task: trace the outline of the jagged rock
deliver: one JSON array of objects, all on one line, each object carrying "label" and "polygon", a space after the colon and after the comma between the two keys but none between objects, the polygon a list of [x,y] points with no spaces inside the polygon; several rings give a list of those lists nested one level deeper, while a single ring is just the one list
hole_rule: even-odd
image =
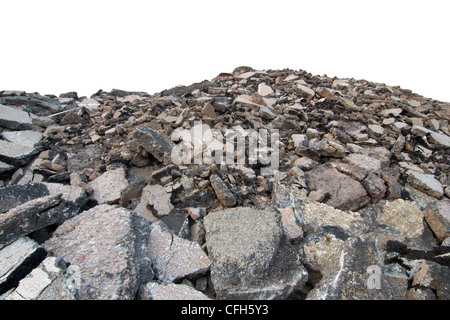
[{"label": "jagged rock", "polygon": [[12,165],[16,167],[25,165],[29,163],[39,152],[36,148],[28,146],[13,143],[2,140],[0,140],[0,160],[8,164]]},{"label": "jagged rock", "polygon": [[65,263],[61,258],[53,257],[47,257],[39,266],[31,271],[31,273],[21,280],[18,285],[4,300],[76,300],[78,297],[78,286],[80,285],[75,277],[68,271]]},{"label": "jagged rock", "polygon": [[448,279],[450,279],[450,270],[448,266],[445,266],[432,261],[424,260],[415,266],[412,271],[412,287],[424,287],[429,288],[436,292],[437,298],[441,300],[450,300],[450,285]]},{"label": "jagged rock", "polygon": [[170,199],[171,195],[167,193],[163,186],[159,185],[147,185],[142,191],[141,199],[138,205],[135,210],[143,217],[152,222],[156,221],[157,217],[161,217],[169,214],[174,207],[172,204]]},{"label": "jagged rock", "polygon": [[423,219],[424,215],[419,206],[414,202],[410,202],[400,199],[392,201],[385,201],[384,204],[380,203],[381,207],[381,211],[377,218],[379,223],[393,226],[408,238],[416,238],[422,235],[424,231]]},{"label": "jagged rock", "polygon": [[313,230],[323,226],[334,226],[342,228],[344,230],[353,234],[360,234],[366,232],[369,226],[360,213],[349,211],[344,211],[336,209],[331,206],[321,203],[314,202],[306,200],[304,200],[298,205],[296,205],[297,214],[303,222],[306,229]]},{"label": "jagged rock", "polygon": [[33,240],[27,237],[23,237],[0,249],[0,297],[9,290],[17,286],[20,280],[38,265],[46,257],[46,252],[44,248],[40,246]]},{"label": "jagged rock", "polygon": [[311,269],[316,271],[323,272],[330,261],[339,250],[343,244],[351,235],[340,227],[324,225],[317,228],[314,232],[310,233],[302,243],[300,249],[300,254],[302,258],[302,262]]},{"label": "jagged rock", "polygon": [[433,175],[429,174],[425,174],[414,172],[408,177],[408,182],[414,187],[435,198],[440,199],[444,194],[443,187],[439,181],[435,179]]},{"label": "jagged rock", "polygon": [[[250,242],[249,247],[257,259],[253,265],[239,260],[226,275],[207,271],[178,276],[174,282],[192,283],[212,298],[305,298],[321,278],[336,285],[319,296],[347,298],[356,297],[434,299],[446,277],[443,272],[431,285],[413,284],[415,268],[425,260],[447,267],[448,231],[446,213],[450,187],[448,160],[450,107],[447,103],[423,97],[403,88],[362,80],[313,75],[303,70],[255,70],[249,67],[238,67],[231,73],[222,73],[212,80],[185,86],[180,86],[154,94],[115,89],[108,92],[100,90],[87,99],[72,92],[58,96],[0,89],[0,189],[0,247],[8,245],[26,235],[40,243],[52,238],[56,227],[100,202],[115,203],[137,212],[135,219],[161,223],[160,238],[191,241],[189,248],[200,254],[198,245],[210,250],[210,243],[205,235],[208,218],[225,207],[246,207],[238,211],[278,210],[266,227],[240,216],[228,230],[245,230],[261,244],[262,249]],[[67,271],[61,262],[55,279],[43,266],[36,268],[37,277],[22,279],[42,293],[38,294],[19,293],[29,298],[56,297],[60,298],[79,297],[79,292],[89,292],[89,298],[102,296],[100,281],[102,275],[93,268],[83,269],[77,264],[69,261]],[[361,249],[361,262],[378,261],[388,292],[364,294],[363,269],[356,273],[354,283],[345,268],[340,268],[342,250],[346,250],[344,265]],[[135,292],[142,282],[162,289],[171,287],[155,282],[150,274],[130,290]],[[261,135],[267,129],[278,132],[277,142],[265,140]],[[292,261],[303,261],[310,272],[308,283],[302,275],[303,269]],[[92,291],[80,288],[85,273],[93,284]],[[89,235],[80,235],[87,248],[95,246]],[[227,142],[238,142],[237,135],[244,138],[243,144],[234,145],[232,153]],[[266,259],[282,257],[283,262],[260,258],[260,252],[268,252]],[[268,153],[275,155],[269,168],[264,162]],[[347,246],[349,240],[358,238],[365,244]],[[247,277],[244,270],[264,270]],[[1,298],[13,297],[12,286]],[[400,243],[398,251],[391,250],[392,241]],[[67,279],[72,279],[74,286],[66,290]],[[251,141],[254,132],[261,134],[255,141]],[[130,231],[130,238],[143,239]],[[183,248],[183,258],[192,254]],[[216,293],[211,278],[219,284]],[[375,238],[376,253],[370,243]],[[276,280],[289,278],[285,284]],[[139,298],[129,293],[125,298]],[[138,246],[147,250],[147,243]],[[233,258],[245,253],[242,249]],[[365,273],[366,278],[377,275]],[[48,287],[48,279],[54,279]]]},{"label": "jagged rock", "polygon": [[168,215],[161,217],[160,221],[164,223],[172,232],[175,235],[182,238],[189,239],[190,237],[190,232],[188,215],[187,210],[183,209],[172,209]]},{"label": "jagged rock", "polygon": [[287,241],[281,221],[281,215],[277,210],[269,208],[252,208],[238,207],[209,213],[205,218],[206,240],[208,251],[212,262],[211,269],[211,279],[219,299],[271,299],[287,297],[292,291],[303,286],[307,279],[307,272],[300,262],[299,257],[292,246]]},{"label": "jagged rock", "polygon": [[126,173],[124,168],[120,167],[120,168],[109,170],[104,173],[89,183],[89,185],[93,191],[91,198],[96,200],[100,204],[106,203],[107,204],[113,204],[118,203],[121,197],[121,192],[128,186],[128,182],[126,178]]},{"label": "jagged rock", "polygon": [[78,298],[83,300],[87,299],[110,300],[133,299],[140,285],[154,278],[146,248],[149,236],[149,226],[147,222],[136,214],[126,209],[104,204],[83,212],[59,226],[55,231],[52,237],[42,245],[54,256],[60,257],[70,264],[79,267],[80,286],[78,290]]},{"label": "jagged rock", "polygon": [[362,154],[353,153],[344,158],[343,159],[342,161],[361,168],[367,171],[370,171],[377,172],[381,169],[382,165],[381,161],[372,157]]},{"label": "jagged rock", "polygon": [[134,137],[139,144],[147,151],[151,154],[159,161],[165,163],[171,163],[171,154],[174,143],[166,136],[162,133],[142,126],[138,126],[135,130]]},{"label": "jagged rock", "polygon": [[353,211],[365,206],[370,202],[370,198],[362,185],[357,181],[329,166],[325,165],[322,165],[307,172],[305,176],[309,189],[321,191],[325,195],[327,195],[325,203],[338,209],[345,210],[351,210]]},{"label": "jagged rock", "polygon": [[448,237],[450,237],[450,203],[447,199],[447,201],[434,201],[428,204],[424,211],[424,216],[426,221],[439,241],[442,241]]},{"label": "jagged rock", "polygon": [[17,185],[0,188],[0,213],[4,213],[13,208],[31,200],[42,197],[50,195],[48,188],[44,184],[40,183],[32,183],[30,184]]},{"label": "jagged rock", "polygon": [[[39,189],[43,192],[47,191],[49,195],[35,198],[16,206],[5,213],[0,215],[0,229],[2,232],[0,235],[0,247],[1,247],[19,238],[32,232],[54,224],[61,223],[77,214],[87,201],[86,195],[83,188],[51,183],[40,185],[36,185],[35,189]],[[17,191],[18,187],[13,189]]]},{"label": "jagged rock", "polygon": [[175,235],[161,222],[156,222],[151,225],[151,230],[148,245],[148,250],[156,275],[157,279],[165,283],[175,282],[184,278],[202,275],[206,273],[210,267],[210,260],[206,254],[197,243],[179,237]]},{"label": "jagged rock", "polygon": [[214,174],[210,176],[210,181],[213,188],[217,197],[220,201],[225,207],[232,207],[236,205],[236,199],[234,195],[229,189],[222,179],[216,174]]},{"label": "jagged rock", "polygon": [[181,284],[173,284],[175,283],[166,284],[154,282],[149,282],[139,290],[139,298],[142,300],[210,300],[207,296],[191,287],[187,285]]},{"label": "jagged rock", "polygon": [[317,285],[307,295],[307,300],[347,300],[351,299],[360,300],[371,300],[380,299],[384,300],[403,299],[405,298],[408,282],[406,275],[394,277],[386,275],[387,271],[381,260],[374,240],[371,237],[364,239],[352,237],[345,240],[340,249],[331,259],[322,273],[323,277]]},{"label": "jagged rock", "polygon": [[148,184],[146,179],[142,178],[138,178],[127,186],[126,188],[121,191],[120,200],[120,204],[122,204],[129,205],[133,199],[135,199],[141,197],[143,188]]},{"label": "jagged rock", "polygon": [[0,104],[0,126],[14,130],[27,130],[32,129],[32,119],[28,113],[18,109]]},{"label": "jagged rock", "polygon": [[19,131],[3,132],[2,135],[6,140],[12,143],[29,147],[34,147],[35,144],[41,141],[42,137],[41,133],[37,131],[27,130],[22,130],[24,131]]}]

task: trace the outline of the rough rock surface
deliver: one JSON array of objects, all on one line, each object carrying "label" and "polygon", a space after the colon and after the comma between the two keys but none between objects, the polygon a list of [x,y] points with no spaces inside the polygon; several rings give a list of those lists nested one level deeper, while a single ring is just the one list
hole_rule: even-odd
[{"label": "rough rock surface", "polygon": [[283,227],[281,221],[281,215],[277,210],[270,208],[250,208],[240,207],[211,213],[205,218],[206,240],[208,251],[212,261],[211,270],[211,278],[219,299],[270,299],[287,297],[293,290],[302,286],[307,280],[307,273],[294,249],[289,243],[283,232]]},{"label": "rough rock surface", "polygon": [[258,70],[243,66],[208,80],[151,94],[118,89],[100,90],[88,98],[69,91],[58,96],[0,89],[0,299],[126,299],[237,298],[260,299],[449,299],[449,239],[450,156],[450,103],[424,97],[404,88],[363,80],[313,75],[303,70]]},{"label": "rough rock surface", "polygon": [[80,299],[132,299],[135,295],[143,278],[148,277],[151,272],[150,262],[144,246],[148,240],[148,224],[144,220],[129,210],[104,204],[81,213],[72,219],[65,222],[55,230],[53,237],[45,242],[44,246],[52,255],[60,257],[72,265],[78,266],[81,284],[78,293]]}]

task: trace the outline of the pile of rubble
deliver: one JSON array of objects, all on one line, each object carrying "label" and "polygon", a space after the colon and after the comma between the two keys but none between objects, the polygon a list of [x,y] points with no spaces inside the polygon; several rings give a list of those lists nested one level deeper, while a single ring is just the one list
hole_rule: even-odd
[{"label": "pile of rubble", "polygon": [[426,98],[402,88],[361,80],[314,76],[304,71],[276,70],[259,71],[240,66],[231,73],[223,73],[212,80],[174,88],[153,94],[120,90],[99,91],[87,99],[71,92],[57,96],[17,91],[0,91],[0,299],[450,299],[450,134],[449,130],[450,104]]}]

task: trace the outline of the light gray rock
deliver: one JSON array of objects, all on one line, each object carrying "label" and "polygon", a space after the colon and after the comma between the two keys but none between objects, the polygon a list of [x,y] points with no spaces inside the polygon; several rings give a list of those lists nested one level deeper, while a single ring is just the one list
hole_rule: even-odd
[{"label": "light gray rock", "polygon": [[414,187],[422,191],[428,195],[434,197],[438,199],[442,198],[444,194],[443,186],[439,181],[435,179],[434,175],[429,174],[425,174],[414,172],[409,175],[407,181]]},{"label": "light gray rock", "polygon": [[405,299],[406,292],[408,284],[408,279],[406,274],[402,273],[396,274],[394,278],[384,266],[375,241],[371,236],[365,239],[357,237],[351,237],[346,240],[328,263],[322,273],[323,277],[309,293],[305,299],[310,300],[386,300]]},{"label": "light gray rock", "polygon": [[42,261],[46,257],[46,252],[44,248],[40,246],[33,240],[27,237],[22,237],[0,250],[0,296],[17,285],[21,279]]},{"label": "light gray rock", "polygon": [[206,254],[198,243],[181,238],[175,235],[161,222],[156,222],[151,225],[151,230],[148,245],[148,250],[156,275],[157,279],[165,283],[173,282],[188,277],[203,275],[209,270],[211,262]]},{"label": "light gray rock", "polygon": [[29,163],[39,152],[38,150],[33,147],[22,145],[20,145],[2,140],[0,140],[0,160],[8,164],[12,165],[16,167],[23,166]]},{"label": "light gray rock", "polygon": [[76,300],[78,296],[78,288],[79,284],[71,273],[67,272],[67,268],[65,263],[61,258],[53,257],[47,257],[38,267],[34,269],[24,278],[18,284],[17,288],[4,299],[7,300]]},{"label": "light gray rock", "polygon": [[209,254],[212,261],[211,270],[211,279],[219,299],[268,299],[285,298],[296,289],[301,288],[307,280],[307,272],[301,263],[297,253],[287,240],[283,230],[280,213],[276,209],[260,207],[239,207],[209,213],[204,219],[206,232],[206,242]]},{"label": "light gray rock", "polygon": [[126,173],[124,168],[120,167],[120,168],[109,170],[104,173],[89,183],[89,185],[93,191],[91,198],[96,200],[100,204],[106,203],[107,204],[113,204],[118,203],[121,197],[121,192],[128,186],[128,182],[126,178]]},{"label": "light gray rock", "polygon": [[172,148],[175,146],[171,139],[161,132],[147,128],[142,126],[138,126],[135,130],[134,137],[137,142],[147,151],[151,154],[159,161],[165,163],[172,163],[171,156]]},{"label": "light gray rock", "polygon": [[156,221],[160,217],[168,215],[174,207],[171,202],[170,198],[171,194],[166,191],[163,186],[159,185],[148,185],[142,190],[141,199],[135,210],[143,217],[152,222]]},{"label": "light gray rock", "polygon": [[175,283],[166,284],[155,282],[149,282],[140,289],[139,294],[139,299],[144,300],[210,300],[207,296],[191,287],[187,285],[183,284],[173,284]]},{"label": "light gray rock", "polygon": [[310,100],[314,97],[315,93],[312,89],[304,85],[298,83],[295,88],[297,92]]},{"label": "light gray rock", "polygon": [[14,130],[26,130],[32,128],[32,119],[28,113],[18,109],[0,104],[0,126],[3,127]]},{"label": "light gray rock", "polygon": [[210,181],[213,188],[217,197],[222,204],[226,207],[231,207],[236,205],[236,198],[225,183],[217,174],[214,174],[210,176]]},{"label": "light gray rock", "polygon": [[3,132],[2,134],[5,139],[10,142],[15,144],[22,145],[28,147],[34,147],[35,144],[40,142],[42,139],[42,135],[41,133],[37,131],[27,130],[22,130],[24,131],[19,131]]},{"label": "light gray rock", "polygon": [[310,190],[316,190],[321,191],[324,195],[328,195],[328,200],[324,201],[324,203],[342,210],[350,210],[354,211],[365,206],[370,202],[370,198],[361,183],[342,173],[330,166],[326,165],[322,165],[304,174]]},{"label": "light gray rock", "polygon": [[448,200],[444,201],[434,201],[428,204],[424,211],[425,219],[435,235],[439,241],[443,241],[450,236],[450,203]]},{"label": "light gray rock", "polygon": [[343,158],[343,160],[342,161],[361,168],[367,171],[372,171],[377,172],[381,169],[382,165],[381,161],[375,158],[362,154],[353,153]]},{"label": "light gray rock", "polygon": [[438,133],[424,127],[413,125],[411,128],[411,133],[415,135],[424,136],[429,136],[430,139],[429,139],[432,143],[443,146],[450,147],[450,137],[444,134]]},{"label": "light gray rock", "polygon": [[151,269],[151,263],[146,248],[149,236],[149,223],[131,210],[104,204],[83,212],[60,225],[55,231],[52,237],[42,245],[54,256],[60,257],[71,264],[79,268],[80,285],[78,291],[79,299],[110,300],[134,299],[140,285],[153,278],[153,273]]}]

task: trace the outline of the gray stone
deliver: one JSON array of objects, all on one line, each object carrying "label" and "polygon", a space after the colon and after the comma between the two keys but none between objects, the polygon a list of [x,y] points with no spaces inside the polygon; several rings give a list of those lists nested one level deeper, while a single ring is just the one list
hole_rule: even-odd
[{"label": "gray stone", "polygon": [[379,175],[374,173],[369,173],[361,182],[361,183],[364,187],[366,191],[372,199],[373,202],[379,201],[379,200],[383,199],[386,193],[386,186],[384,181]]},{"label": "gray stone", "polygon": [[226,207],[231,207],[236,205],[236,198],[232,192],[230,190],[222,179],[216,174],[212,174],[210,177],[210,181],[213,188],[217,197],[222,204]]},{"label": "gray stone", "polygon": [[42,261],[46,257],[46,252],[44,248],[40,246],[33,240],[27,237],[22,237],[0,250],[0,296],[17,285],[20,280]]},{"label": "gray stone", "polygon": [[78,296],[78,284],[75,278],[71,274],[67,272],[67,268],[65,263],[61,258],[53,257],[47,257],[38,267],[34,269],[26,277],[22,279],[12,293],[7,296],[4,300],[76,300]]},{"label": "gray stone", "polygon": [[89,185],[93,191],[91,198],[96,200],[100,204],[106,203],[109,204],[113,204],[118,203],[121,197],[121,192],[128,186],[128,182],[126,178],[126,173],[124,168],[120,167],[120,168],[109,170],[104,173],[89,183]]},{"label": "gray stone", "polygon": [[173,284],[175,283],[166,284],[155,282],[149,282],[139,290],[139,299],[142,300],[210,300],[207,296],[188,285],[182,284]]},{"label": "gray stone", "polygon": [[209,254],[212,261],[211,270],[211,279],[219,299],[268,299],[285,298],[296,289],[301,288],[307,280],[307,273],[300,261],[297,253],[287,240],[281,221],[281,215],[276,209],[260,207],[239,207],[209,213],[204,219],[206,232],[206,242]]},{"label": "gray stone", "polygon": [[40,183],[32,183],[30,184],[24,184],[5,187],[0,189],[0,213],[4,213],[13,208],[31,200],[42,197],[50,195],[48,188],[44,184]]},{"label": "gray stone", "polygon": [[413,202],[409,202],[401,199],[397,199],[393,201],[387,201],[383,203],[381,213],[378,215],[377,220],[380,224],[386,224],[394,227],[408,238],[418,238],[423,234],[424,230],[423,219],[424,215],[417,203]]},{"label": "gray stone", "polygon": [[170,211],[168,215],[161,217],[159,221],[163,222],[173,233],[179,237],[187,239],[191,238],[190,237],[190,231],[188,215],[187,210],[183,209],[175,209],[175,208]]},{"label": "gray stone", "polygon": [[319,283],[309,292],[306,299],[311,300],[392,300],[405,298],[408,282],[407,276],[400,274],[394,281],[387,275],[375,242],[371,237],[364,239],[357,237],[350,237],[341,246],[339,251],[332,257],[322,273],[323,277]]},{"label": "gray stone", "polygon": [[152,222],[163,216],[168,215],[174,207],[171,202],[170,198],[171,194],[166,192],[163,186],[159,185],[147,185],[142,191],[141,199],[138,205],[135,210],[143,217]]},{"label": "gray stone", "polygon": [[344,158],[343,159],[342,161],[361,168],[367,171],[372,171],[376,172],[380,170],[382,166],[381,161],[372,157],[362,154],[353,153]]},{"label": "gray stone", "polygon": [[38,150],[33,147],[28,146],[20,145],[2,140],[0,140],[0,160],[6,163],[17,167],[19,166],[23,166],[29,163],[39,152]]},{"label": "gray stone", "polygon": [[309,145],[309,149],[320,154],[320,155],[330,157],[334,157],[341,158],[346,156],[348,152],[348,150],[341,143],[337,141],[332,139],[324,138],[325,139],[319,140],[310,141]]},{"label": "gray stone", "polygon": [[32,119],[28,113],[18,109],[0,104],[0,126],[10,129],[17,130],[26,130],[32,128]]},{"label": "gray stone", "polygon": [[210,261],[207,255],[201,248],[198,243],[181,238],[175,235],[161,222],[156,222],[151,225],[151,230],[148,245],[148,250],[156,275],[157,279],[165,283],[175,282],[184,278],[206,274],[210,267]]},{"label": "gray stone", "polygon": [[340,210],[350,210],[354,211],[366,205],[370,202],[370,198],[362,185],[357,181],[329,166],[325,165],[322,165],[304,174],[310,190],[316,190],[321,191],[324,195],[328,195],[328,200],[323,202]]},{"label": "gray stone", "polygon": [[3,132],[2,134],[4,138],[8,141],[12,143],[29,147],[34,147],[35,144],[40,142],[42,138],[42,134],[40,132],[36,131],[26,130],[22,130],[24,131],[19,131]]},{"label": "gray stone", "polygon": [[0,230],[2,230],[0,237],[0,247],[12,242],[22,236],[57,223],[61,223],[77,214],[87,201],[86,193],[81,187],[69,186],[53,183],[47,183],[45,187],[49,195],[33,199],[29,201],[19,205],[0,215]]},{"label": "gray stone", "polygon": [[439,181],[435,179],[434,175],[429,174],[425,174],[414,172],[409,175],[407,181],[414,187],[422,191],[428,195],[434,197],[438,199],[442,198],[444,194],[443,186]]},{"label": "gray stone", "polygon": [[276,116],[269,108],[264,106],[260,106],[259,110],[259,114],[260,114],[262,118],[269,120],[272,120],[276,118]]},{"label": "gray stone", "polygon": [[450,237],[450,203],[447,199],[446,201],[434,201],[428,204],[424,211],[425,220],[428,224],[439,241],[442,241],[448,237]]},{"label": "gray stone", "polygon": [[84,99],[82,102],[78,103],[79,108],[80,107],[83,107],[89,110],[90,111],[96,111],[100,104],[97,100],[93,99]]},{"label": "gray stone", "polygon": [[426,128],[420,126],[414,125],[411,128],[411,133],[415,135],[424,136],[428,136],[430,141],[431,142],[435,144],[443,146],[450,147],[450,137],[446,135],[438,133]]},{"label": "gray stone", "polygon": [[431,289],[435,292],[438,299],[441,300],[450,300],[450,282],[448,281],[450,278],[450,270],[447,266],[439,264],[433,261],[423,260],[415,266],[411,272],[412,274],[412,287],[426,287]]},{"label": "gray stone", "polygon": [[103,204],[83,212],[60,225],[55,231],[52,237],[42,245],[53,255],[60,257],[79,269],[79,281],[78,297],[82,300],[111,300],[134,299],[140,285],[153,278],[153,273],[151,269],[151,263],[146,248],[149,236],[149,223],[133,212],[123,208]]},{"label": "gray stone", "polygon": [[174,144],[169,137],[168,137],[161,132],[147,128],[142,126],[138,126],[135,130],[134,137],[137,142],[147,151],[151,154],[159,161],[165,163],[171,163],[171,154]]},{"label": "gray stone", "polygon": [[9,173],[9,172],[14,170],[16,168],[13,166],[8,164],[1,161],[0,162],[0,176],[2,176],[2,174],[6,174]]},{"label": "gray stone", "polygon": [[296,88],[295,88],[298,93],[307,98],[310,100],[314,97],[315,93],[312,89],[304,85],[298,83],[297,85],[296,83]]}]

